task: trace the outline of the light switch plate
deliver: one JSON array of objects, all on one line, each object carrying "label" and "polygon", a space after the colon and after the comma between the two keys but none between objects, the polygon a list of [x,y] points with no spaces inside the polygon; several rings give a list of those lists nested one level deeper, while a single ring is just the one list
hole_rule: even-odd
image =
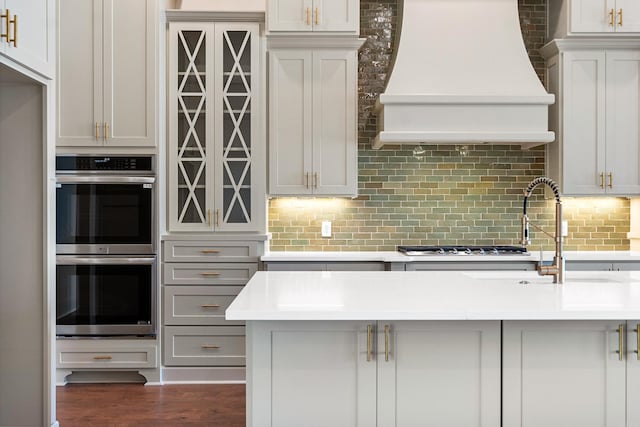
[{"label": "light switch plate", "polygon": [[321,230],[321,236],[324,237],[331,237],[332,232],[331,227],[331,221],[322,221]]}]

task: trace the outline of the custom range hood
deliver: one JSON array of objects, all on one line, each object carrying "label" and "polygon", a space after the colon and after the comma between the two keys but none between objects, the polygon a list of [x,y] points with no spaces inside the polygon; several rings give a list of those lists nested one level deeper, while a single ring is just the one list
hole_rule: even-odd
[{"label": "custom range hood", "polygon": [[554,95],[546,93],[530,62],[523,42],[518,15],[517,0],[404,0],[401,4],[402,21],[399,27],[399,42],[386,88],[377,101],[378,133],[372,144],[373,148],[379,148],[386,144],[448,144],[498,143],[507,144],[521,144],[526,148],[554,141],[554,133],[548,130],[548,106],[554,102]]}]

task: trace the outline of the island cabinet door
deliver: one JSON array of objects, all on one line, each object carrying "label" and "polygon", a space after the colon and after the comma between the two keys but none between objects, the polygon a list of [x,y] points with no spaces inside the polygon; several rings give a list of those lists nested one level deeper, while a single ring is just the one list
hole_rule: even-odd
[{"label": "island cabinet door", "polygon": [[625,424],[625,389],[626,365],[624,331],[624,321],[503,321],[503,426],[508,427],[565,427],[570,426],[593,427],[613,427],[635,426],[639,424]]},{"label": "island cabinet door", "polygon": [[248,321],[247,326],[247,376],[248,380],[247,405],[247,427],[370,427],[376,425],[376,374],[374,322],[350,321],[292,321],[254,322]]},{"label": "island cabinet door", "polygon": [[640,336],[640,319],[627,322],[627,341],[626,345],[627,365],[627,427],[633,427],[640,426]]},{"label": "island cabinet door", "polygon": [[378,322],[377,330],[378,392],[378,427],[461,426],[500,427],[500,321],[400,321],[396,322]]}]

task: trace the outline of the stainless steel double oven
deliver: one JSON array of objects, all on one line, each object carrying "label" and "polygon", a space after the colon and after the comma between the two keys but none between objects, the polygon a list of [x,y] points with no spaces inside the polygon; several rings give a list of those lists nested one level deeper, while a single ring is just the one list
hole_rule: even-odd
[{"label": "stainless steel double oven", "polygon": [[150,156],[99,156],[61,155],[56,157],[56,241],[57,261],[56,284],[56,332],[58,336],[152,336],[156,334],[156,311],[157,285],[156,275],[155,190],[154,158]]}]

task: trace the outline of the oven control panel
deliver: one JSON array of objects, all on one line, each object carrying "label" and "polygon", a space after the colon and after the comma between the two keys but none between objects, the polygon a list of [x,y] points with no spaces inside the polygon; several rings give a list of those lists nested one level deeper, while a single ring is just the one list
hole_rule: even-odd
[{"label": "oven control panel", "polygon": [[71,156],[61,155],[56,157],[56,169],[57,173],[81,173],[87,171],[140,172],[152,172],[152,156]]}]

